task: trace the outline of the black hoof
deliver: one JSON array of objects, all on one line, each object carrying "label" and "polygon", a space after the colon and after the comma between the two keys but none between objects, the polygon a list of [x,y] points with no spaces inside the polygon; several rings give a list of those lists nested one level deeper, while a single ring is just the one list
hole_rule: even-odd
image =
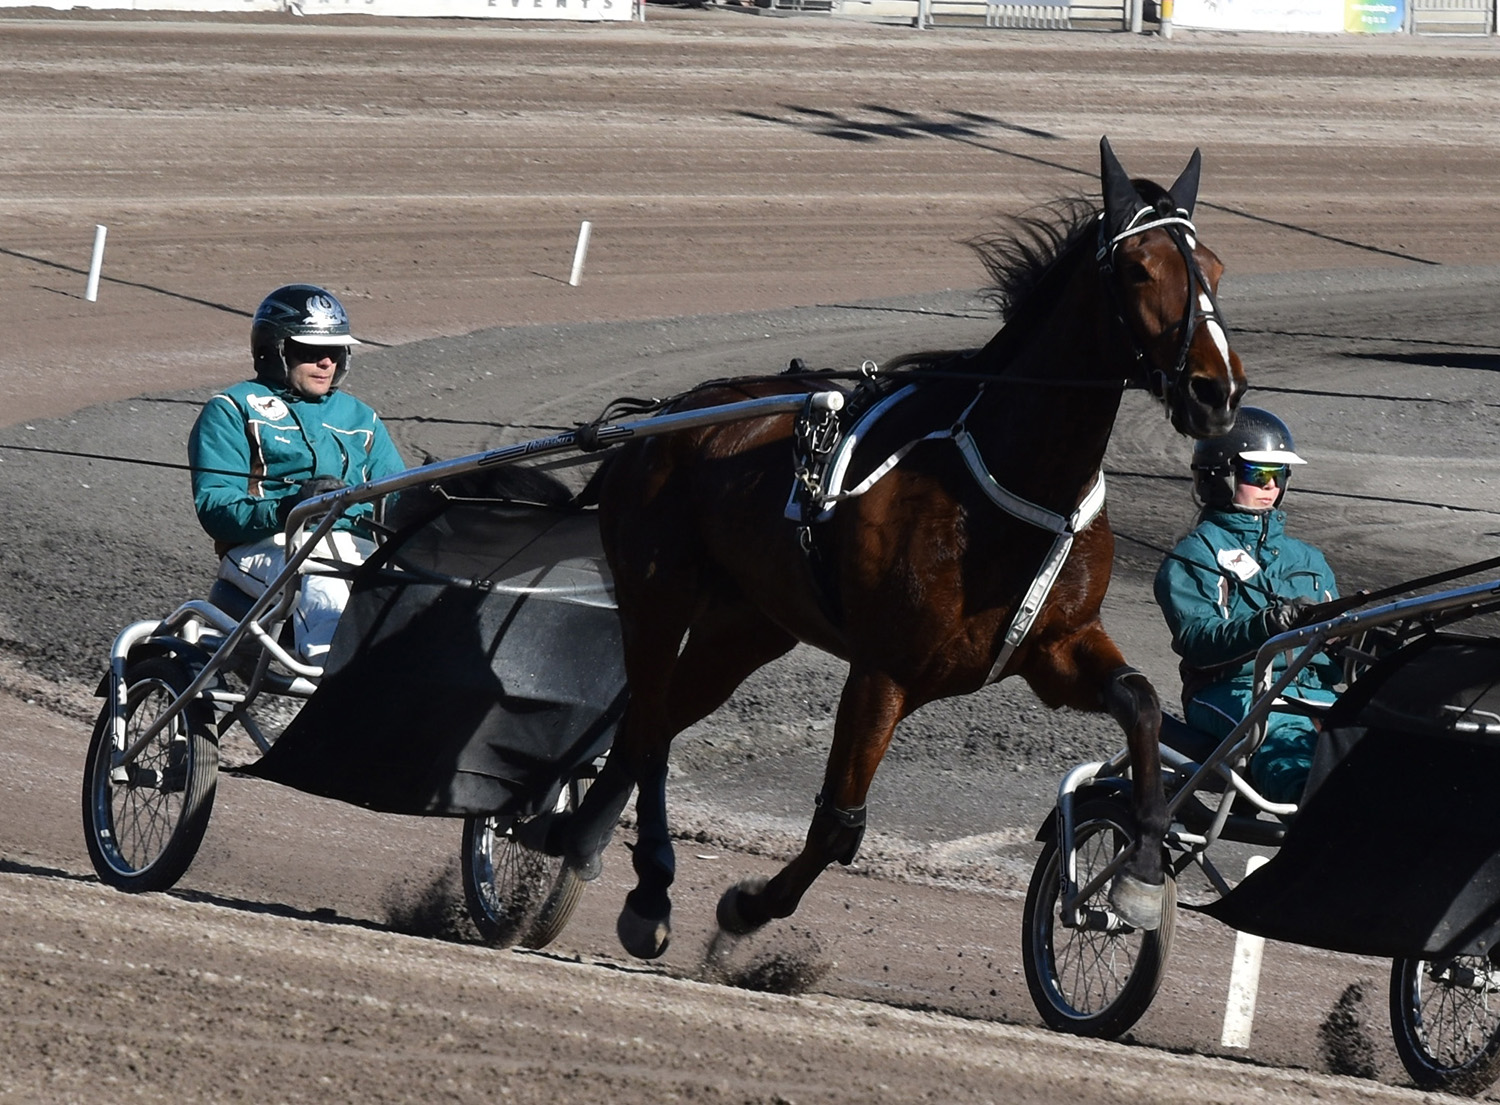
[{"label": "black hoof", "polygon": [[746,935],[760,928],[770,919],[757,899],[764,890],[769,880],[762,876],[745,879],[726,890],[719,901],[716,911],[716,918],[720,928],[727,933],[739,936]]},{"label": "black hoof", "polygon": [[632,956],[642,959],[656,959],[665,953],[670,943],[671,933],[670,909],[665,916],[657,918],[645,917],[638,913],[627,904],[622,910],[617,920],[617,936],[623,948]]}]

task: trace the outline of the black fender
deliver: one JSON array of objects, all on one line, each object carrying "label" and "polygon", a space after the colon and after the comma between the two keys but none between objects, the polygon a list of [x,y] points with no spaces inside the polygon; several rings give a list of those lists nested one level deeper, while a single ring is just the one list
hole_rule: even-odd
[{"label": "black fender", "polygon": [[[1109,798],[1122,799],[1129,805],[1132,787],[1130,780],[1123,777],[1111,777],[1098,780],[1076,791],[1074,795],[1075,804],[1098,798]],[[1054,843],[1057,838],[1058,818],[1056,806],[1037,830],[1033,840],[1043,843]]]}]

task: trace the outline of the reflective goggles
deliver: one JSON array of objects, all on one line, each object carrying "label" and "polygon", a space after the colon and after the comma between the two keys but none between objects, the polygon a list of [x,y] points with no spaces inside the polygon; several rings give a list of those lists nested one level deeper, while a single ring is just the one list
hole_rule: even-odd
[{"label": "reflective goggles", "polygon": [[335,365],[342,366],[347,360],[349,347],[341,345],[334,346],[306,344],[289,337],[283,344],[283,353],[288,365],[307,363],[319,363],[325,358],[331,359]]},{"label": "reflective goggles", "polygon": [[1289,471],[1289,466],[1260,464],[1241,461],[1236,465],[1236,477],[1238,482],[1261,488],[1269,487],[1273,482],[1284,488]]}]

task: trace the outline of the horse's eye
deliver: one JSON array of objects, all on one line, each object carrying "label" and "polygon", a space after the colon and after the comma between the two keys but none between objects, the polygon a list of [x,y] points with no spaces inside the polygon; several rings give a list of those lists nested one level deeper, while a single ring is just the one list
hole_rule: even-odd
[{"label": "horse's eye", "polygon": [[1150,272],[1143,263],[1136,261],[1129,261],[1121,268],[1122,276],[1126,283],[1137,285],[1149,284],[1153,279]]}]

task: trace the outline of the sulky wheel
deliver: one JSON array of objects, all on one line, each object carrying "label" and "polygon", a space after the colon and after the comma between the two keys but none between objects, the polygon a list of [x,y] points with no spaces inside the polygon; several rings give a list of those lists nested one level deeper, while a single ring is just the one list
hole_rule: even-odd
[{"label": "sulky wheel", "polygon": [[1500,971],[1485,956],[1461,956],[1442,960],[1399,959],[1393,962],[1390,989],[1390,1011],[1396,1051],[1413,1080],[1420,1089],[1472,1096],[1487,1090],[1500,1076]]},{"label": "sulky wheel", "polygon": [[[1109,909],[1107,883],[1085,902],[1083,927],[1065,927],[1062,917],[1061,856],[1055,839],[1047,841],[1032,875],[1023,913],[1023,959],[1027,983],[1035,1006],[1049,1028],[1084,1036],[1115,1038],[1129,1028],[1147,1011],[1163,976],[1175,928],[1175,882],[1168,877],[1160,927],[1154,931],[1137,930],[1120,921]],[[1079,802],[1076,811],[1077,885],[1082,886],[1093,880],[1134,837],[1134,819],[1124,798],[1096,798]]]},{"label": "sulky wheel", "polygon": [[[95,725],[86,760],[82,794],[82,811],[88,853],[102,881],[120,890],[136,892],[166,889],[175,884],[191,863],[206,831],[216,789],[219,750],[210,727],[211,710],[201,702],[192,702],[155,735],[131,762],[118,764],[107,703]],[[125,748],[129,747],[191,682],[191,674],[183,664],[163,655],[130,663],[125,670]]]},{"label": "sulky wheel", "polygon": [[[518,843],[510,827],[494,817],[467,817],[462,842],[462,868],[466,903],[471,917],[484,940],[496,948],[517,945],[535,949],[547,946],[565,928],[580,900],[587,883],[559,857],[549,856]],[[556,809],[560,812],[576,810],[591,780],[581,776],[562,789]]]}]

